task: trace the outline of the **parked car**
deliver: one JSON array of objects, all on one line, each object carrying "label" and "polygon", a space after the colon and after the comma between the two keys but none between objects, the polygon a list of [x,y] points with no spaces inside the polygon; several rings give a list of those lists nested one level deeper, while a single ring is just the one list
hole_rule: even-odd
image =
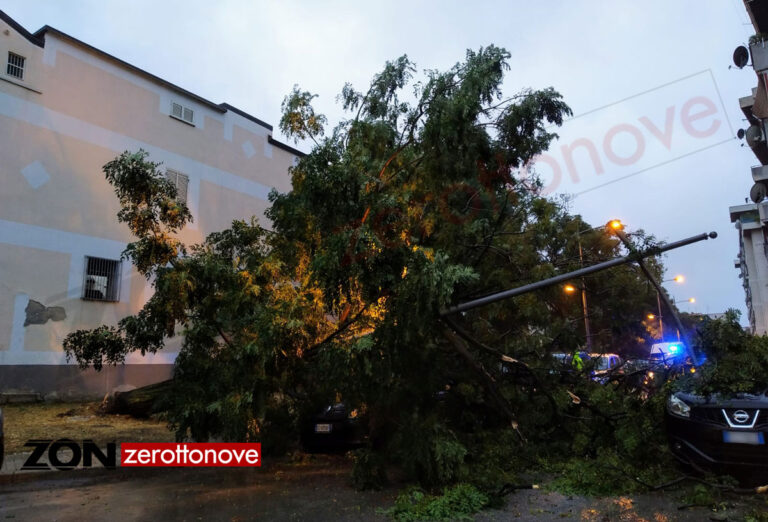
[{"label": "parked car", "polygon": [[668,365],[676,364],[682,361],[687,354],[683,343],[679,342],[666,342],[662,343],[656,343],[652,345],[650,353],[650,358],[655,361]]},{"label": "parked car", "polygon": [[356,409],[348,410],[346,403],[338,403],[325,407],[322,411],[308,419],[302,428],[301,435],[302,446],[309,451],[330,451],[355,448],[362,446],[365,442],[365,428]]},{"label": "parked car", "polygon": [[670,370],[661,362],[654,359],[631,359],[626,361],[623,366],[624,377],[627,388],[631,390],[638,390],[645,400],[659,390],[666,380]]},{"label": "parked car", "polygon": [[676,392],[668,397],[666,411],[667,432],[672,453],[682,462],[698,470],[726,473],[751,483],[768,477],[768,447],[765,433],[768,429],[768,394],[739,394],[732,398],[718,396],[704,397],[688,393]]},{"label": "parked car", "polygon": [[608,382],[614,375],[623,373],[623,360],[619,355],[611,353],[601,354],[597,353],[593,353],[589,355],[593,367],[592,374],[592,379],[604,384]]}]

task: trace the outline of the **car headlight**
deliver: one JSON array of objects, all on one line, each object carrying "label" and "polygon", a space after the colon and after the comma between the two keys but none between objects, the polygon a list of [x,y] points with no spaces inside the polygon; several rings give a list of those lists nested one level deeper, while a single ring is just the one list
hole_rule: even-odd
[{"label": "car headlight", "polygon": [[691,407],[681,399],[675,394],[673,394],[668,397],[667,404],[668,411],[672,414],[680,417],[689,418]]}]

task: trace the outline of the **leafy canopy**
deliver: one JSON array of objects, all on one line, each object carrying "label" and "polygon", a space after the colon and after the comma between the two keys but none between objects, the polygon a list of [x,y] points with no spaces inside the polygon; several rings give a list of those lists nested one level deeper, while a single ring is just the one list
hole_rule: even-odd
[{"label": "leafy canopy", "polygon": [[[358,458],[360,483],[380,483],[382,465],[393,461],[425,486],[471,481],[491,493],[540,452],[595,456],[601,447],[636,456],[659,448],[641,443],[654,429],[652,417],[630,416],[640,399],[597,384],[583,373],[553,370],[552,352],[571,351],[584,344],[580,303],[555,287],[446,319],[439,312],[453,303],[538,280],[618,255],[619,242],[567,212],[567,201],[544,198],[530,164],[557,136],[551,129],[572,113],[554,89],[524,90],[507,97],[502,88],[509,52],[492,45],[466,54],[464,60],[445,71],[428,70],[415,82],[416,66],[405,56],[386,64],[364,92],[346,84],[339,98],[349,117],[330,130],[311,104],[315,96],[296,87],[285,100],[280,128],[296,140],[311,139],[316,145],[291,171],[292,191],[270,193],[270,231],[253,222],[235,221],[229,229],[209,235],[200,245],[183,246],[174,235],[192,216],[145,152],[125,153],[104,168],[123,206],[119,216],[137,238],[123,253],[151,282],[156,292],[139,313],[110,326],[69,334],[64,347],[83,366],[121,363],[128,352],[156,352],[175,331],[185,335],[166,406],[179,437],[261,440],[267,452],[283,451],[299,430],[302,417],[339,398],[358,408],[370,431],[370,446]],[[620,345],[645,343],[642,319],[655,302],[655,295],[633,267],[623,267],[578,281],[588,289],[596,346],[614,352]]]}]

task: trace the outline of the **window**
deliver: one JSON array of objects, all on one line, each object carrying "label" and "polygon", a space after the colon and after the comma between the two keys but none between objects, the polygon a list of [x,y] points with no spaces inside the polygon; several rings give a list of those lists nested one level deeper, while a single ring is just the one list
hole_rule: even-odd
[{"label": "window", "polygon": [[7,67],[6,71],[7,75],[11,76],[20,80],[23,80],[25,60],[25,58],[12,52],[8,52],[8,60]]},{"label": "window", "polygon": [[87,300],[108,301],[119,301],[119,297],[121,264],[120,260],[113,260],[94,257],[86,256],[84,281],[82,298]]},{"label": "window", "polygon": [[182,173],[169,169],[166,172],[166,178],[174,184],[177,190],[177,202],[186,203],[187,197],[187,191],[189,180],[188,176]]},{"label": "window", "polygon": [[175,118],[179,119],[191,124],[194,124],[194,112],[191,108],[183,106],[180,103],[172,102],[171,112],[171,116]]}]

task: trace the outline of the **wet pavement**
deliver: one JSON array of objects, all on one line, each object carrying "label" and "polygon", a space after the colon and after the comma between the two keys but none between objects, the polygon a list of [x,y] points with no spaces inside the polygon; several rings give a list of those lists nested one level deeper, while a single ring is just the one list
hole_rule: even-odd
[{"label": "wet pavement", "polygon": [[101,520],[220,520],[224,521],[257,520],[384,520],[383,516],[376,513],[377,508],[390,506],[395,492],[358,492],[348,486],[349,469],[319,462],[318,464],[248,468],[188,468],[92,470],[30,474],[0,477],[0,520],[53,520],[66,521]]},{"label": "wet pavement", "polygon": [[[380,509],[392,506],[402,483],[379,492],[358,492],[349,485],[350,465],[343,457],[313,456],[298,462],[264,463],[262,468],[140,468],[96,469],[0,475],[0,521],[53,520],[82,522],[86,520],[169,520],[192,521],[204,520],[225,521],[266,520],[311,521],[386,520]],[[510,495],[503,509],[482,511],[474,519],[478,521],[531,520],[645,521],[662,522],[677,520],[744,520],[744,513],[755,506],[735,505],[716,513],[705,507],[681,508],[680,492],[658,492],[628,497],[620,496],[601,499],[566,495],[542,490],[521,490]]]}]

